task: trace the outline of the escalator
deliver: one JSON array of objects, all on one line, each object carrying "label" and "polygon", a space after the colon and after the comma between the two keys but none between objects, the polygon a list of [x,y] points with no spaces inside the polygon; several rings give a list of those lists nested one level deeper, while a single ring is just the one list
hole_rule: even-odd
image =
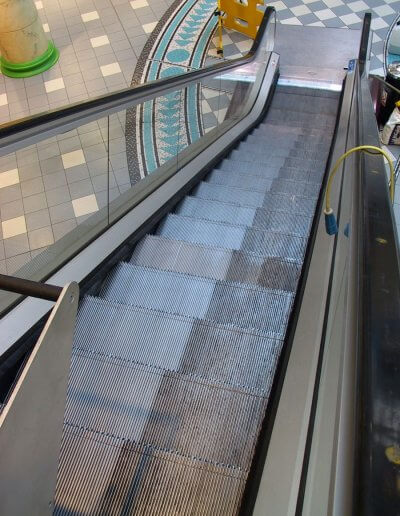
[{"label": "escalator", "polygon": [[[377,145],[371,99],[365,91],[365,69],[371,37],[369,15],[364,22],[359,59],[343,63],[332,42],[332,68],[326,68],[325,33],[313,27],[302,49],[297,28],[280,27],[286,38],[293,28],[290,56],[274,54],[275,11],[267,8],[252,50],[246,57],[177,75],[0,128],[0,153],[5,154],[97,124],[108,146],[108,175],[102,179],[111,185],[113,135],[136,109],[135,135],[145,126],[152,145],[161,140],[156,128],[159,105],[171,120],[166,139],[169,152],[156,152],[159,167],[147,175],[135,169],[135,180],[114,199],[110,188],[102,191],[103,206],[10,278],[0,276],[0,303],[0,455],[0,514],[108,515],[161,515],[370,514],[369,495],[390,513],[398,496],[393,464],[382,466],[380,442],[388,446],[395,432],[385,416],[373,427],[364,407],[392,415],[397,400],[371,396],[370,383],[381,393],[390,380],[395,384],[394,370],[373,369],[380,358],[365,360],[378,333],[380,346],[389,351],[396,333],[384,325],[390,305],[383,295],[400,282],[390,203],[382,160],[375,154],[346,160],[331,195],[340,230],[333,239],[325,233],[322,205],[329,168],[345,151],[362,143]],[[190,108],[193,93],[199,100],[204,91],[231,100],[223,120],[208,128]],[[380,297],[380,319],[371,310],[371,284]],[[356,36],[332,29],[339,46]],[[135,152],[126,129],[124,153]],[[310,49],[315,49],[313,67],[308,64]],[[400,303],[390,302],[391,318]],[[378,280],[365,283],[366,272]]]},{"label": "escalator", "polygon": [[163,219],[153,233],[141,238],[129,260],[117,264],[108,274],[96,296],[86,296],[80,304],[75,337],[56,496],[56,514],[233,514],[237,513],[280,356],[334,130],[339,95],[310,90],[278,86],[266,118]]}]

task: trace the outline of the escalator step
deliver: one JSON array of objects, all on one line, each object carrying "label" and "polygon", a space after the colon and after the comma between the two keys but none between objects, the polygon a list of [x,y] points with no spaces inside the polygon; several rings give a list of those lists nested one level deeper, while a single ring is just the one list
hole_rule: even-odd
[{"label": "escalator step", "polygon": [[266,164],[271,167],[276,166],[277,168],[284,167],[292,167],[304,169],[315,169],[324,165],[327,159],[308,159],[293,157],[270,157],[268,154],[264,156],[262,155],[255,155],[251,152],[246,152],[237,150],[233,150],[228,157],[234,161]]},{"label": "escalator step", "polygon": [[262,206],[266,195],[262,192],[233,187],[226,186],[208,183],[203,181],[193,190],[192,195],[200,198],[236,203],[243,206],[249,206],[258,207]]},{"label": "escalator step", "polygon": [[274,179],[270,190],[275,193],[279,193],[294,194],[301,195],[307,197],[317,198],[321,189],[321,185],[317,183],[309,182],[305,182],[278,178]]},{"label": "escalator step", "polygon": [[201,199],[196,197],[187,196],[176,208],[175,213],[192,217],[225,222],[236,225],[247,226],[252,226],[257,208],[246,207],[235,204]]},{"label": "escalator step", "polygon": [[289,293],[282,291],[265,289],[255,286],[215,281],[209,279],[136,266],[126,263],[119,263],[107,277],[101,289],[100,296],[108,300],[178,314],[205,319],[220,324],[235,325],[242,328],[255,329],[270,337],[277,338],[282,338],[291,306],[293,296]]},{"label": "escalator step", "polygon": [[240,153],[244,152],[244,155],[252,155],[255,157],[259,156],[266,157],[270,156],[277,157],[282,156],[287,157],[300,158],[305,160],[326,161],[326,154],[310,148],[306,149],[295,149],[288,147],[283,149],[278,147],[278,143],[269,143],[267,140],[263,145],[253,144],[249,142],[241,142],[236,150]]},{"label": "escalator step", "polygon": [[209,173],[205,179],[208,182],[212,184],[219,184],[229,186],[240,187],[238,188],[244,187],[251,190],[264,192],[270,189],[274,180],[267,178],[266,179],[260,176],[252,176],[233,171],[229,172],[218,170],[214,170]]},{"label": "escalator step", "polygon": [[261,177],[247,176],[242,173],[221,171],[215,170],[207,176],[206,180],[211,184],[219,184],[225,186],[236,187],[240,188],[245,186],[255,192],[265,192],[269,191],[279,193],[297,194],[309,197],[318,197],[320,189],[320,183],[280,178],[270,179],[264,179]]},{"label": "escalator step", "polygon": [[84,515],[156,514],[163,515],[176,514],[177,510],[182,514],[201,514],[205,516],[236,514],[239,507],[247,475],[242,469],[230,467],[223,464],[216,465],[191,457],[182,456],[168,450],[157,450],[146,444],[140,444],[111,435],[105,435],[66,425],[63,436],[61,452],[63,459],[60,463],[56,495],[56,507],[54,512],[55,516]]},{"label": "escalator step", "polygon": [[198,198],[234,203],[242,206],[261,207],[272,210],[283,210],[311,216],[314,211],[316,202],[315,198],[310,198],[298,195],[291,195],[289,194],[268,192],[264,193],[235,187],[231,187],[203,182],[202,182],[193,190],[192,195]]},{"label": "escalator step", "polygon": [[284,108],[276,107],[273,104],[267,113],[266,120],[267,121],[271,120],[269,119],[280,120],[283,122],[300,121],[306,123],[311,122],[318,121],[325,124],[331,124],[335,122],[335,115],[331,114],[318,113],[311,113],[303,111],[300,111],[288,108]]},{"label": "escalator step", "polygon": [[260,123],[253,133],[259,132],[260,134],[273,135],[280,134],[284,137],[285,134],[296,134],[308,137],[312,136],[314,141],[329,141],[333,132],[333,128],[327,128],[325,124],[321,127],[313,126],[307,126],[300,122],[290,122],[290,126],[284,123],[276,120],[268,120],[266,119]]},{"label": "escalator step", "polygon": [[224,464],[248,470],[266,403],[265,397],[183,374],[103,356],[95,356],[91,353],[75,350],[72,356],[65,416],[66,424],[101,434],[111,435],[132,442],[144,444],[159,450],[168,450],[187,457],[195,457],[215,464]]},{"label": "escalator step", "polygon": [[305,239],[298,236],[269,231],[263,231],[256,229],[246,228],[242,226],[235,226],[224,223],[209,221],[171,214],[160,224],[157,234],[169,238],[206,245],[220,247],[247,252],[253,252],[265,257],[276,257],[298,261],[302,261],[303,254],[305,249]]},{"label": "escalator step", "polygon": [[311,99],[302,95],[293,94],[289,94],[277,91],[273,98],[273,104],[274,108],[289,110],[299,111],[307,113],[320,114],[336,115],[338,106],[336,99],[317,97],[313,97]]},{"label": "escalator step", "polygon": [[210,278],[217,280],[224,280],[234,282],[255,284],[265,288],[278,289],[293,292],[295,291],[300,272],[300,265],[294,261],[265,257],[252,253],[248,253],[216,247],[203,246],[199,244],[193,244],[188,242],[169,239],[154,235],[148,235],[137,244],[131,259],[131,263],[142,266],[147,266]]},{"label": "escalator step", "polygon": [[269,179],[273,179],[277,177],[281,177],[281,172],[284,170],[291,170],[297,172],[300,181],[303,174],[306,178],[311,173],[319,175],[320,179],[325,167],[323,166],[317,168],[317,171],[313,168],[307,168],[306,164],[302,168],[296,167],[287,167],[289,166],[279,167],[275,166],[271,167],[268,163],[258,163],[234,160],[226,157],[217,167],[215,170],[222,170],[231,173],[233,172],[240,173],[242,177],[254,176]]},{"label": "escalator step", "polygon": [[[330,141],[315,141],[313,137],[308,137],[301,135],[289,134],[284,137],[285,143],[290,149],[296,149],[315,150],[321,152],[328,152],[330,147]],[[249,133],[243,141],[254,146],[263,146],[267,144],[275,145],[275,149],[278,145],[282,145],[282,135],[265,135],[254,130],[250,135]],[[240,143],[238,147],[239,149],[241,144]]]},{"label": "escalator step", "polygon": [[269,394],[272,382],[269,372],[272,372],[281,348],[281,341],[267,338],[262,335],[235,327],[229,328],[202,320],[166,313],[159,311],[124,305],[91,297],[85,297],[79,309],[75,337],[74,350],[94,354],[92,356],[116,358],[124,362],[146,365],[165,371],[173,371],[219,384],[237,388],[245,392],[263,395]]},{"label": "escalator step", "polygon": [[201,199],[194,197],[186,197],[177,208],[176,213],[185,216],[228,223],[235,225],[243,225],[264,230],[268,230],[303,236],[308,235],[310,224],[310,218],[305,216],[301,216],[283,211],[269,211],[260,209],[241,207],[237,205]]}]

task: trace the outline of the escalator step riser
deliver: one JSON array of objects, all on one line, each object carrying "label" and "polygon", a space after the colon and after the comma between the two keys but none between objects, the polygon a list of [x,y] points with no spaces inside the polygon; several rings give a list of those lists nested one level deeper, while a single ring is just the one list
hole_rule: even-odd
[{"label": "escalator step riser", "polygon": [[[169,450],[188,457],[193,457],[216,464],[224,464],[245,469],[249,468],[255,440],[261,423],[262,413],[266,403],[265,398],[236,390],[223,388],[173,372],[166,372],[140,365],[111,359],[94,358],[90,353],[75,352],[72,357],[65,417],[67,423],[74,426],[86,428],[101,434],[111,435],[137,443],[142,443],[161,450]],[[101,401],[102,411],[93,403],[88,403],[88,393],[92,399]],[[215,418],[215,407],[218,407],[219,418]],[[171,420],[179,423],[171,427]]]},{"label": "escalator step riser", "polygon": [[312,159],[306,158],[285,156],[279,157],[271,157],[268,153],[265,155],[259,154],[255,154],[250,151],[246,152],[244,151],[234,150],[229,154],[229,159],[239,162],[258,163],[264,163],[270,167],[276,166],[278,168],[285,166],[290,166],[298,168],[317,168],[325,165],[326,159]]},{"label": "escalator step riser", "polygon": [[[275,363],[275,356],[280,350],[281,342],[248,332],[244,330],[232,329],[191,318],[123,305],[96,298],[86,297],[78,312],[74,349],[92,353],[94,357],[117,358],[122,361],[150,366],[166,371],[174,371],[184,375],[191,375],[213,383],[235,387],[244,391],[261,395],[267,395],[271,386],[271,379],[268,374],[264,376],[265,366],[270,358]],[[243,363],[243,356],[249,362]]]},{"label": "escalator step riser", "polygon": [[157,233],[165,237],[205,245],[227,248],[233,250],[240,250],[246,252],[252,252],[265,257],[277,257],[290,260],[301,261],[305,247],[304,238],[298,236],[259,230],[225,224],[179,216],[169,215],[165,221],[161,224]]},{"label": "escalator step riser", "polygon": [[177,209],[177,214],[185,216],[237,225],[243,225],[260,229],[287,233],[302,236],[308,235],[310,224],[310,218],[282,211],[266,211],[266,210],[245,208],[239,206],[204,200],[192,197],[187,197]]},{"label": "escalator step riser", "polygon": [[186,197],[176,209],[176,213],[182,215],[197,218],[201,218],[218,221],[225,222],[232,224],[239,225],[252,226],[256,211],[255,208],[243,207],[237,205],[214,202],[207,201],[193,197]]},{"label": "escalator step riser", "polygon": [[[315,140],[315,137],[311,136],[311,137],[295,134],[289,134],[284,136],[285,145],[286,143],[289,148],[294,148],[308,150],[313,150],[321,152],[327,152],[330,147],[330,141],[323,141]],[[275,145],[275,147],[282,144],[282,135],[264,135],[254,129],[253,133],[249,134],[243,142],[256,146],[262,147],[268,144]]]},{"label": "escalator step riser", "polygon": [[[289,110],[299,111],[312,114],[326,114],[335,116],[337,111],[337,101],[334,99],[323,99],[315,98],[311,101],[303,101],[304,98],[299,95],[289,95],[282,93],[276,92],[273,99],[273,104],[275,108]],[[303,102],[299,105],[299,100]]]},{"label": "escalator step riser", "polygon": [[319,151],[314,151],[310,149],[299,149],[287,148],[281,151],[277,145],[268,145],[268,143],[261,145],[253,144],[246,142],[242,142],[236,150],[240,153],[242,153],[250,155],[268,157],[268,156],[275,157],[279,156],[300,158],[307,160],[325,161],[326,157],[325,155]]},{"label": "escalator step riser", "polygon": [[316,203],[316,199],[308,197],[300,196],[298,192],[294,195],[270,192],[267,192],[264,199],[262,207],[271,210],[282,210],[298,214],[304,214],[310,216],[314,214]]},{"label": "escalator step riser", "polygon": [[162,515],[175,514],[178,506],[181,514],[201,514],[205,516],[212,516],[216,514],[237,514],[247,474],[241,470],[223,465],[215,465],[190,457],[180,456],[173,452],[153,449],[149,446],[123,440],[111,435],[103,435],[67,425],[63,436],[61,452],[63,459],[60,463],[56,496],[56,506],[54,512],[55,516],[140,514],[145,515],[157,514]]},{"label": "escalator step riser", "polygon": [[280,169],[279,174],[279,179],[285,179],[294,181],[298,181],[316,183],[320,185],[325,171],[324,169],[317,171],[305,171],[287,167]]},{"label": "escalator step riser", "polygon": [[207,247],[176,240],[170,240],[157,236],[149,235],[137,245],[131,259],[131,263],[143,266],[151,266],[162,269],[205,277],[217,280],[225,280],[234,282],[255,284],[265,288],[280,289],[292,292],[295,290],[300,273],[300,268],[298,263],[271,258],[264,258],[255,254],[251,254],[214,247]]},{"label": "escalator step riser", "polygon": [[284,123],[290,124],[293,127],[301,128],[303,131],[307,131],[309,129],[314,129],[322,131],[329,135],[331,134],[334,128],[334,121],[317,119],[313,120],[300,120],[302,121],[294,120],[283,120],[279,118],[274,118],[271,116],[266,119],[265,123],[273,126]]},{"label": "escalator step riser", "polygon": [[232,159],[226,158],[221,163],[215,170],[221,170],[229,174],[241,174],[241,176],[247,178],[248,174],[250,176],[259,177],[267,179],[272,179],[280,177],[282,171],[286,169],[299,172],[299,178],[303,174],[307,175],[311,173],[314,174],[322,174],[321,170],[324,171],[324,167],[319,168],[316,172],[314,169],[314,165],[309,169],[305,163],[302,167],[291,167],[285,166],[279,167],[275,166],[271,166],[267,163],[256,163],[236,161]]},{"label": "escalator step riser", "polygon": [[213,184],[205,182],[201,182],[193,191],[192,195],[199,198],[214,200],[224,202],[230,202],[245,206],[259,207],[263,205],[265,194],[262,192],[246,190],[240,188],[228,187],[221,185]]},{"label": "escalator step riser", "polygon": [[319,196],[321,186],[322,185],[308,182],[292,181],[284,179],[274,179],[270,191],[276,193],[297,194],[305,197],[316,198]]},{"label": "escalator step riser", "polygon": [[331,114],[315,113],[310,113],[303,111],[299,111],[291,109],[282,109],[278,107],[272,106],[269,110],[266,117],[267,122],[271,118],[280,120],[285,121],[313,121],[318,120],[326,122],[327,121],[331,123],[335,121],[335,115]]},{"label": "escalator step riser", "polygon": [[284,138],[294,135],[308,139],[312,139],[315,143],[319,141],[328,143],[330,140],[330,135],[332,131],[327,131],[323,129],[314,127],[305,128],[300,126],[296,126],[291,124],[279,124],[277,121],[271,122],[264,120],[253,131],[251,134],[276,137],[274,136],[280,135]]},{"label": "escalator step riser", "polygon": [[[292,295],[288,293],[234,284],[212,281],[208,279],[152,269],[146,269],[121,262],[110,274],[101,289],[101,297],[113,301],[192,317],[196,317],[209,320],[219,324],[235,325],[244,328],[255,329],[270,337],[283,338],[283,331],[290,311],[292,300]],[[265,235],[258,241],[265,242]]]},{"label": "escalator step riser", "polygon": [[235,172],[230,173],[225,171],[214,170],[206,177],[206,181],[212,184],[217,184],[249,189],[251,190],[264,192],[270,189],[272,185],[273,179],[265,178],[258,176],[253,176]]}]

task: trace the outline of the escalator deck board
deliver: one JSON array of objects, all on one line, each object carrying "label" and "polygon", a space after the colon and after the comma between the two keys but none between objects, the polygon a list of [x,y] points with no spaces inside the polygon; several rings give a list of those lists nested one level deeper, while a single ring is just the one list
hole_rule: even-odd
[{"label": "escalator deck board", "polygon": [[146,235],[137,245],[128,263],[120,262],[110,272],[95,297],[87,296],[80,302],[72,356],[56,491],[54,514],[61,516],[92,515],[177,515],[226,516],[238,514],[259,433],[268,408],[269,398],[284,342],[333,133],[337,100],[304,91],[294,93],[278,87],[270,110],[263,122],[198,185],[163,219],[152,235]]}]

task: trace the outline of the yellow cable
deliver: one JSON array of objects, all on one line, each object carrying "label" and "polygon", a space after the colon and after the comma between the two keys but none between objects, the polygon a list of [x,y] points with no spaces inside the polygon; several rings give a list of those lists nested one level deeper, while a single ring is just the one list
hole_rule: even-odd
[{"label": "yellow cable", "polygon": [[[330,173],[328,180],[325,198],[325,213],[331,213],[330,200],[330,193],[333,180],[336,173],[339,168],[340,164],[352,153],[358,151],[364,151],[374,155],[380,154],[384,156],[389,163],[390,171],[390,194],[391,202],[394,203],[395,184],[395,180],[393,163],[389,156],[387,152],[378,147],[369,145],[364,145],[356,147],[349,150],[340,157],[336,162]],[[371,150],[376,152],[370,152]]]}]

